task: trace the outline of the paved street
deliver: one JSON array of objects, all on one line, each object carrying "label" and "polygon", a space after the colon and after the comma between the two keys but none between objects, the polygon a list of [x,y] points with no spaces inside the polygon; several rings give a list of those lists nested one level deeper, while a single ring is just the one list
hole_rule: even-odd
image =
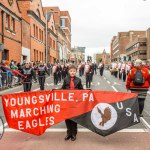
[{"label": "paved street", "polygon": [[[43,145],[42,150],[47,150],[49,146],[49,148],[58,150],[61,149],[82,149],[82,144],[87,150],[108,149],[113,149],[117,150],[128,149],[146,149],[146,150],[150,149],[150,146],[147,139],[150,139],[150,102],[150,93],[149,91],[145,103],[144,116],[139,124],[132,127],[119,132],[105,138],[99,136],[80,126],[79,127],[79,133],[76,141],[73,143],[69,141],[68,142],[64,141],[65,133],[66,130],[64,122],[63,122],[48,129],[44,135],[37,137],[8,128],[3,112],[2,105],[1,103],[0,107],[0,114],[4,120],[5,132],[3,137],[0,142],[3,150],[7,149],[16,150],[40,150]],[[127,92],[125,87],[125,83],[122,81],[117,79],[113,76],[111,76],[109,71],[105,70],[103,78],[99,74],[94,76],[92,84],[92,89],[95,90],[116,91]],[[54,87],[53,81],[53,77],[51,76],[46,79],[45,90],[52,89],[58,89],[61,87],[62,83]],[[18,87],[14,88],[6,91],[0,92],[0,94],[5,94],[21,92],[23,91],[22,85]],[[39,86],[37,83],[33,83],[32,91],[36,91],[39,90]],[[82,77],[82,82],[85,89],[85,77]],[[57,147],[55,146],[57,142]]]}]

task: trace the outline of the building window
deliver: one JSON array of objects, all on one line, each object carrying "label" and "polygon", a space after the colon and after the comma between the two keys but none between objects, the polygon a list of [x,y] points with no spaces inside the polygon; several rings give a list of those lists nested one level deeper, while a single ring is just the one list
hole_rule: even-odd
[{"label": "building window", "polygon": [[39,18],[41,18],[39,9],[37,9],[36,14]]},{"label": "building window", "polygon": [[43,53],[42,51],[42,55],[41,58],[42,56],[41,60],[43,61]]},{"label": "building window", "polygon": [[36,25],[36,37],[38,40],[38,27]]},{"label": "building window", "polygon": [[15,20],[16,19],[12,18],[12,30],[15,31]]},{"label": "building window", "polygon": [[34,36],[35,38],[36,34],[36,31],[35,24],[33,24]]},{"label": "building window", "polygon": [[41,40],[44,41],[43,36],[43,31],[41,31],[42,36],[41,34]]},{"label": "building window", "polygon": [[50,36],[50,47],[52,47],[52,38]]},{"label": "building window", "polygon": [[60,25],[61,27],[65,27],[65,20],[66,19],[62,18],[60,20]]},{"label": "building window", "polygon": [[42,39],[41,36],[41,29],[39,29],[39,39],[41,40]]},{"label": "building window", "polygon": [[6,27],[10,29],[10,15],[7,14],[6,17]]},{"label": "building window", "polygon": [[53,41],[53,47],[55,50],[55,41]]}]

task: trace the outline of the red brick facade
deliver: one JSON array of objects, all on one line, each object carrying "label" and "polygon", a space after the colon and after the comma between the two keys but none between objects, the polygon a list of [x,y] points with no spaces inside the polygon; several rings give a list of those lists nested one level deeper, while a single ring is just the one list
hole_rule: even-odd
[{"label": "red brick facade", "polygon": [[4,51],[2,52],[0,52],[0,59],[9,60],[7,61],[15,60],[18,62],[22,61],[21,60],[21,24],[21,15],[17,2],[14,0],[11,6],[8,1],[9,0],[1,0],[0,7],[0,42],[3,43],[4,43]]},{"label": "red brick facade", "polygon": [[[9,60],[16,60],[18,63],[24,60],[33,61],[50,61],[52,64],[60,59],[60,44],[62,45],[63,53],[69,49],[71,49],[71,34],[64,30],[60,28],[60,18],[61,12],[60,9],[57,21],[56,19],[57,15],[52,14],[48,17],[46,23],[46,12],[42,6],[41,0],[12,0],[13,4],[9,4],[9,0],[1,0],[0,7],[0,43],[4,43],[4,51],[0,53],[0,59]],[[71,29],[71,24],[68,25],[68,22],[64,23]],[[69,20],[71,20],[68,11],[67,14],[69,16]],[[48,11],[51,12],[51,10]],[[69,38],[69,43],[68,41]]]},{"label": "red brick facade", "polygon": [[130,31],[128,32],[119,32],[118,35],[113,37],[110,46],[111,44],[111,59],[112,61],[123,60],[121,61],[126,60],[126,47],[127,47],[129,43],[133,42],[137,37],[144,37],[146,36],[146,32],[144,31]]}]

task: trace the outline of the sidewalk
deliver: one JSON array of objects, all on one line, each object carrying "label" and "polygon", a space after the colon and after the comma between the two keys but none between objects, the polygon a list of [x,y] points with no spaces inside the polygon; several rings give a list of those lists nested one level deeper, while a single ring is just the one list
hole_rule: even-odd
[{"label": "sidewalk", "polygon": [[73,142],[71,141],[64,141],[64,138],[66,134],[65,132],[48,132],[43,135],[39,137],[31,135],[26,133],[18,132],[5,132],[4,136],[3,137],[0,141],[0,149],[3,150],[150,150],[150,142],[149,144],[150,138],[150,133],[116,133],[110,136],[106,137],[102,137],[93,133],[78,132],[77,140]]}]

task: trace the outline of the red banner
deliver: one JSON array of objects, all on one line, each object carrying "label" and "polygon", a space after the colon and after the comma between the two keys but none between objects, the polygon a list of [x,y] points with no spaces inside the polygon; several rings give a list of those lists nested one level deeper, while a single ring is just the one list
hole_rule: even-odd
[{"label": "red banner", "polygon": [[100,91],[82,90],[55,90],[53,91],[46,91],[28,92],[20,93],[5,95],[2,96],[2,100],[4,111],[9,127],[36,135],[40,135],[44,133],[46,129],[53,125],[73,117],[78,116],[87,112],[91,111],[94,107],[96,105],[99,103],[112,103],[124,101],[131,98],[137,97],[137,94],[113,92]]}]

